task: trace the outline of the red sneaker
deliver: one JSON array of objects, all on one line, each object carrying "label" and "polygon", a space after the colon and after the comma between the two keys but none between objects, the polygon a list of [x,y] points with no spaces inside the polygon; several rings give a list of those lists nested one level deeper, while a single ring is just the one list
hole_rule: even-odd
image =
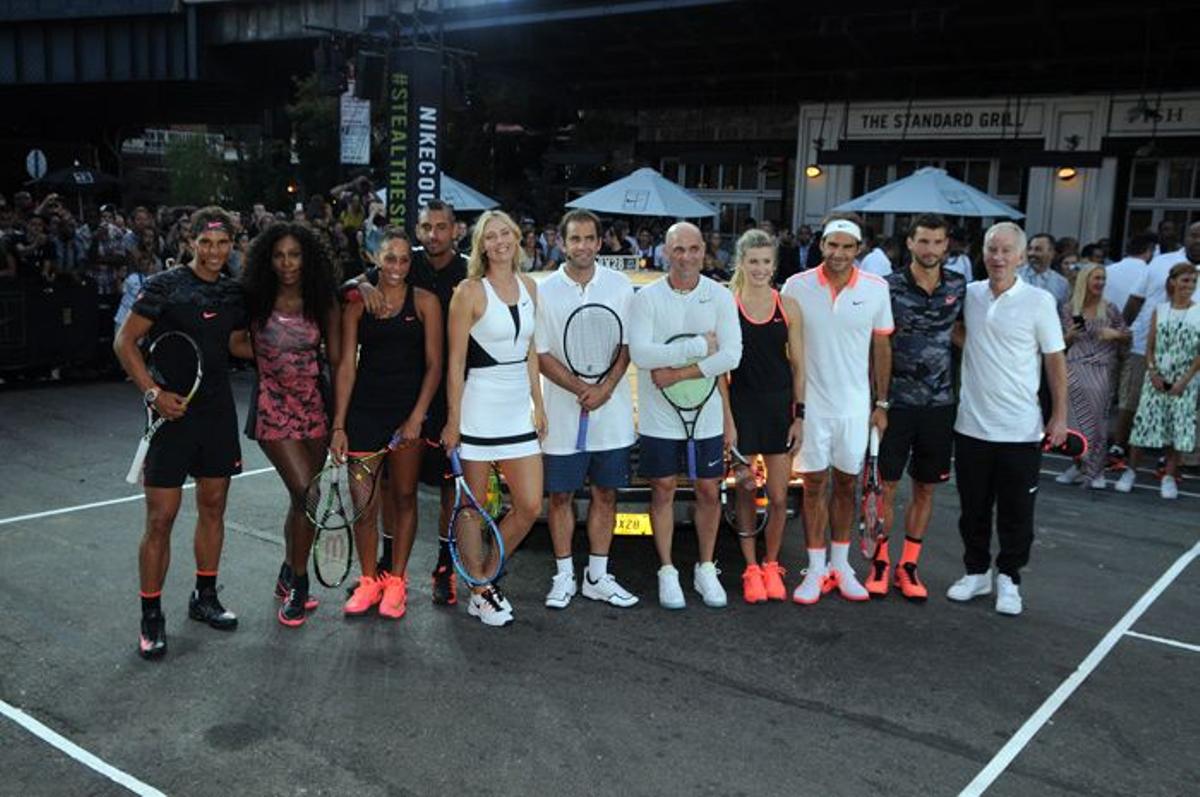
[{"label": "red sneaker", "polygon": [[783,577],[787,571],[776,561],[773,562],[764,562],[761,566],[763,582],[768,600],[783,601],[788,597]]},{"label": "red sneaker", "polygon": [[364,576],[359,579],[358,584],[350,597],[344,605],[343,611],[346,616],[357,616],[365,614],[382,600],[384,585],[381,579]]},{"label": "red sneaker", "polygon": [[746,567],[742,575],[743,587],[743,596],[746,603],[754,604],[767,602],[768,598],[763,578],[763,572],[759,565],[751,564]]},{"label": "red sneaker", "polygon": [[400,619],[406,612],[406,580],[403,576],[387,575],[379,607],[379,614],[390,619]]},{"label": "red sneaker", "polygon": [[920,580],[917,573],[917,566],[915,562],[903,562],[895,567],[895,584],[907,600],[918,602],[925,601],[927,597],[927,588]]},{"label": "red sneaker", "polygon": [[871,598],[880,599],[885,597],[889,589],[889,564],[886,560],[878,559],[873,559],[864,585]]}]

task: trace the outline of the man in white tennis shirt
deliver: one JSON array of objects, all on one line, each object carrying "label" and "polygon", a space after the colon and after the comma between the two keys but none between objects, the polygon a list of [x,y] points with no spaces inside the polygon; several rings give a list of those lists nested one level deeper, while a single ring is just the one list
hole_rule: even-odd
[{"label": "man in white tennis shirt", "polygon": [[[834,214],[826,220],[821,238],[822,265],[789,278],[781,292],[799,302],[804,318],[806,390],[804,440],[797,460],[805,486],[804,515],[809,570],[793,594],[793,601],[804,606],[816,603],[824,593],[837,589],[842,597],[856,602],[870,599],[849,563],[848,550],[854,516],[855,482],[863,464],[871,424],[877,428],[881,437],[887,425],[888,395],[891,378],[891,334],[894,326],[887,281],[854,266],[863,238],[861,225],[854,214]],[[831,527],[830,555],[826,563],[826,527]],[[825,498],[832,470],[832,498]],[[869,369],[873,365],[874,401]]]},{"label": "man in white tennis shirt", "polygon": [[[628,341],[628,308],[634,294],[630,279],[618,271],[596,266],[595,259],[601,244],[600,221],[590,210],[570,210],[561,220],[559,236],[565,246],[567,261],[538,288],[536,340],[549,431],[542,444],[546,489],[549,495],[548,521],[557,567],[544,603],[548,608],[564,609],[577,591],[572,554],[572,541],[575,524],[573,498],[586,480],[591,484],[587,524],[590,556],[583,577],[583,597],[621,607],[634,606],[638,599],[621,586],[607,569],[615,519],[616,489],[628,485],[631,447],[635,440],[631,389],[625,376],[629,360],[628,345],[622,345],[612,369],[597,383],[577,377],[569,366],[564,347],[564,330],[574,311],[585,304],[600,304],[614,311],[623,329],[622,344]],[[584,451],[576,451],[581,409],[590,411]]]},{"label": "man in white tennis shirt", "polygon": [[[741,358],[742,342],[737,310],[732,294],[722,285],[700,274],[706,250],[700,230],[688,222],[679,222],[668,228],[664,246],[669,266],[667,275],[636,293],[630,307],[629,353],[638,370],[639,473],[651,482],[651,521],[661,566],[658,572],[659,603],[666,609],[683,609],[686,603],[671,556],[673,529],[673,499],[678,474],[686,471],[687,434],[682,421],[660,390],[682,380],[702,377],[716,378],[736,368]],[[694,572],[694,587],[708,607],[724,607],[728,601],[713,560],[720,515],[718,482],[724,475],[724,411],[720,392],[715,390],[696,416],[694,435],[696,450],[695,523],[699,544],[699,559]],[[683,332],[695,336],[667,343],[668,339]]]},{"label": "man in white tennis shirt", "polygon": [[[1055,299],[1047,290],[1032,286],[1016,275],[1026,246],[1024,230],[1009,221],[991,226],[984,237],[984,261],[989,278],[969,284],[964,303],[965,342],[963,358],[960,399],[955,427],[955,472],[961,508],[959,528],[964,547],[965,575],[949,588],[947,598],[961,602],[993,592],[990,545],[994,521],[1000,551],[996,559],[996,612],[1008,615],[1021,614],[1020,570],[1028,561],[1034,533],[1034,511],[1038,486],[1043,434],[1052,446],[1060,445],[1066,437],[1067,399],[1067,374],[1064,339]],[[1043,362],[1054,404],[1049,423],[1043,428],[1038,393]]]}]

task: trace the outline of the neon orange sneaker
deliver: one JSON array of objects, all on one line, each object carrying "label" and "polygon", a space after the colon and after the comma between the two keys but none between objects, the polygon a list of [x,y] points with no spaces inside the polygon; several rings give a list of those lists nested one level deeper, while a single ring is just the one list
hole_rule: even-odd
[{"label": "neon orange sneaker", "polygon": [[379,614],[390,619],[399,619],[404,616],[406,609],[407,588],[406,577],[394,575],[387,575],[379,607]]},{"label": "neon orange sneaker", "polygon": [[758,564],[747,565],[742,575],[743,585],[743,595],[745,602],[751,604],[764,603],[768,600],[763,578],[763,572]]},{"label": "neon orange sneaker", "polygon": [[783,579],[787,571],[776,561],[764,562],[761,566],[766,594],[768,600],[783,601],[787,599],[787,590]]},{"label": "neon orange sneaker", "polygon": [[364,575],[360,579],[350,598],[345,602],[343,611],[346,616],[359,616],[365,614],[374,606],[380,602],[383,594],[384,584],[381,579],[369,577]]},{"label": "neon orange sneaker", "polygon": [[925,601],[927,597],[927,589],[917,576],[917,566],[915,562],[903,562],[895,567],[895,584],[907,600],[918,602]]},{"label": "neon orange sneaker", "polygon": [[864,585],[871,598],[880,599],[885,597],[889,589],[889,562],[881,559],[873,559]]}]

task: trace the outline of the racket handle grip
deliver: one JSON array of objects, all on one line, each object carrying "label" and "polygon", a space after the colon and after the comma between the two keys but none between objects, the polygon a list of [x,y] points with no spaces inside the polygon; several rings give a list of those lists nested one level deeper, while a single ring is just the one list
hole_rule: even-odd
[{"label": "racket handle grip", "polygon": [[694,440],[689,439],[687,445],[687,452],[688,474],[690,479],[694,480],[697,478],[696,455],[696,448]]},{"label": "racket handle grip", "polygon": [[392,435],[388,443],[387,448],[390,450],[394,450],[399,447],[402,442],[404,441],[398,428]]},{"label": "racket handle grip", "polygon": [[125,481],[130,484],[136,484],[140,481],[143,466],[149,447],[149,440],[142,438],[139,443],[129,470],[125,477]]},{"label": "racket handle grip", "polygon": [[589,411],[585,408],[581,410],[578,428],[577,438],[575,446],[576,451],[581,452],[586,451],[586,444],[588,427]]},{"label": "racket handle grip", "polygon": [[879,452],[880,442],[880,436],[878,428],[872,423],[869,430],[869,452],[871,457],[877,457]]},{"label": "racket handle grip", "polygon": [[452,477],[461,477],[463,474],[461,462],[458,448],[456,447],[447,451],[447,456],[450,464]]}]

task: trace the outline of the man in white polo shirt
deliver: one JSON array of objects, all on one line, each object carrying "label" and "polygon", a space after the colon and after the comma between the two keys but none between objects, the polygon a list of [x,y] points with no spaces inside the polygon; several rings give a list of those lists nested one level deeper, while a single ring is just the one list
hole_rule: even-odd
[{"label": "man in white polo shirt", "polygon": [[[634,293],[630,280],[622,273],[595,265],[595,259],[601,245],[600,220],[588,210],[571,210],[561,220],[559,236],[565,244],[567,261],[550,277],[539,284],[536,335],[548,430],[542,444],[546,489],[549,495],[548,521],[557,568],[544,604],[551,608],[564,609],[577,591],[571,547],[575,523],[573,501],[576,491],[591,483],[587,525],[590,558],[583,574],[583,597],[626,608],[638,602],[608,571],[608,556],[613,534],[617,488],[629,484],[630,448],[635,440],[631,390],[625,375],[629,361],[628,346],[622,345],[615,364],[598,384],[578,378],[567,364],[563,340],[565,326],[575,310],[585,304],[600,304],[613,310],[623,326],[622,343],[628,343],[628,309]],[[577,450],[581,409],[589,410],[584,450]]]},{"label": "man in white polo shirt", "polygon": [[[658,572],[659,603],[666,609],[683,609],[686,604],[676,568],[672,565],[673,499],[678,474],[686,471],[687,435],[682,421],[660,390],[682,379],[722,376],[738,366],[742,349],[741,329],[734,297],[724,286],[700,274],[706,250],[699,228],[681,221],[668,229],[664,245],[669,268],[667,275],[637,292],[630,305],[629,353],[638,370],[639,471],[651,484],[651,523],[661,566]],[[693,431],[696,448],[695,510],[694,519],[699,545],[699,559],[694,572],[694,587],[708,607],[724,607],[728,601],[713,561],[720,516],[719,480],[724,477],[724,412],[721,393],[715,390],[697,415]],[[679,333],[695,336],[667,342]]]},{"label": "man in white polo shirt", "polygon": [[[804,439],[798,459],[805,486],[804,516],[808,563],[807,574],[793,594],[794,603],[815,604],[823,594],[837,588],[844,599],[860,601],[870,598],[847,560],[854,513],[855,482],[868,444],[869,424],[877,427],[881,435],[886,428],[891,365],[890,335],[894,326],[887,282],[854,266],[863,239],[861,223],[854,214],[834,214],[826,220],[821,238],[822,265],[789,278],[781,292],[799,302],[804,320],[806,391]],[[831,527],[831,550],[826,564],[826,526]],[[831,468],[833,485],[831,500],[826,498]],[[873,402],[869,366],[873,366],[875,395]]]},{"label": "man in white polo shirt", "polygon": [[[1021,614],[1020,570],[1028,561],[1032,543],[1043,435],[1052,446],[1060,445],[1066,437],[1067,375],[1062,330],[1054,297],[1044,289],[1033,287],[1016,276],[1026,247],[1024,230],[1009,221],[991,226],[984,237],[984,260],[989,278],[968,285],[964,309],[965,335],[960,400],[955,427],[955,469],[961,508],[959,527],[964,546],[965,575],[948,588],[950,600],[964,601],[993,592],[990,546],[993,518],[1000,549],[996,562],[996,612],[1009,615]],[[1043,429],[1038,393],[1043,360],[1052,398],[1051,418]]]}]

